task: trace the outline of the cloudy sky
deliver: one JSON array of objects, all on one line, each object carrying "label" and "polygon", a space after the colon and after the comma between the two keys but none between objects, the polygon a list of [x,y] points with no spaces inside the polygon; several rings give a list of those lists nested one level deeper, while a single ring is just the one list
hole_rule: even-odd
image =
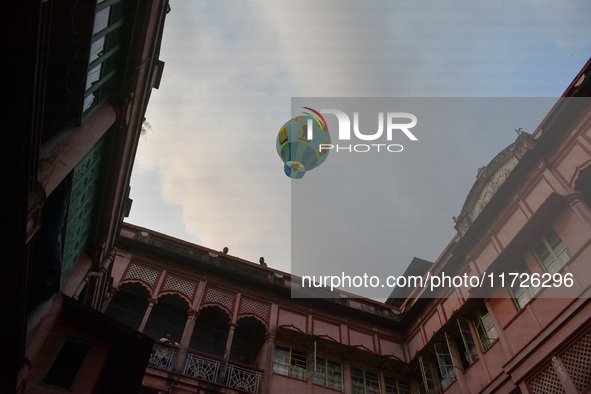
[{"label": "cloudy sky", "polygon": [[[265,1],[171,0],[172,11],[167,16],[160,59],[166,63],[160,90],[153,91],[146,118],[152,129],[141,138],[131,183],[133,206],[128,222],[218,250],[229,246],[230,254],[255,262],[263,255],[271,267],[290,272],[292,187],[274,147],[279,128],[291,117],[291,97],[559,97],[591,55],[590,1],[497,1],[493,2],[455,1],[303,1],[291,3]],[[459,212],[479,167],[486,165],[501,149],[515,141],[514,128],[488,132],[462,130],[464,138],[447,141],[463,153],[445,166],[446,155],[434,161],[428,151],[416,152],[430,176],[423,175],[414,193],[430,194],[447,184],[435,205],[426,198],[422,216],[399,211],[398,227],[391,229],[392,260],[409,262],[415,256],[434,261],[454,234],[452,217]],[[397,229],[403,229],[406,237],[397,237]],[[427,226],[437,230],[425,235]],[[359,241],[350,234],[350,244]],[[416,194],[400,197],[413,200]]]}]

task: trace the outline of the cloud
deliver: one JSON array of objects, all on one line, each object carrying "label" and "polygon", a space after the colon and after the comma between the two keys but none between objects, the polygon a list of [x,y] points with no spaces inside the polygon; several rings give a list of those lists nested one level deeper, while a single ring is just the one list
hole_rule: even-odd
[{"label": "cloud", "polygon": [[[465,0],[452,5],[434,1],[401,2],[303,1],[289,8],[278,2],[175,1],[166,22],[161,57],[166,64],[160,90],[154,91],[146,116],[155,131],[141,140],[135,170],[157,172],[161,180],[149,190],[157,190],[166,201],[183,209],[171,219],[184,230],[177,232],[196,236],[207,247],[218,249],[228,246],[231,253],[256,262],[263,255],[272,267],[289,270],[291,197],[289,180],[284,174],[274,146],[279,127],[290,118],[290,98],[300,96],[559,96],[587,59],[590,48],[588,40],[591,30],[584,17],[590,13],[587,2],[546,2],[544,7],[518,1],[480,4]],[[450,160],[444,151],[416,158],[425,173],[433,171],[433,178],[424,177],[432,189],[453,176],[470,185],[476,170],[512,141],[515,135],[501,133],[484,138],[475,130],[464,130],[461,149],[477,153],[482,161],[465,164],[465,168],[455,167],[455,174],[436,172],[453,170],[436,163]],[[132,211],[130,222],[158,229],[159,216]],[[460,207],[470,186],[458,190],[442,189],[449,204]],[[450,218],[458,211],[443,212],[443,204],[432,215]],[[429,241],[443,246],[449,239],[448,233],[438,241]],[[420,224],[408,231],[419,235]],[[399,197],[417,203],[415,198],[403,195]],[[445,225],[453,232],[450,219]],[[416,206],[407,215],[422,207]]]}]

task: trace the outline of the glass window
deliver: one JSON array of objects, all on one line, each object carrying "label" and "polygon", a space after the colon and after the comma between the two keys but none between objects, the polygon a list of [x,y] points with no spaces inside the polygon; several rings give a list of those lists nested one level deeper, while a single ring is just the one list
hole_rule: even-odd
[{"label": "glass window", "polygon": [[452,359],[447,341],[447,335],[446,337],[446,343],[440,343],[434,345],[440,374],[440,385],[442,390],[446,390],[456,379],[453,361]]},{"label": "glass window", "polygon": [[384,381],[385,383],[385,394],[411,394],[411,389],[409,383],[404,381],[389,377],[385,377]]},{"label": "glass window", "polygon": [[273,371],[276,373],[292,377],[303,380],[306,378],[306,354],[305,352],[285,347],[277,346],[275,350]]},{"label": "glass window", "polygon": [[478,358],[478,354],[475,342],[472,335],[468,321],[462,317],[458,317],[457,321],[460,333],[460,335],[456,337],[456,343],[458,346],[458,350],[459,350],[463,368],[466,368],[475,362]]},{"label": "glass window", "polygon": [[562,266],[571,258],[570,253],[556,232],[552,229],[538,244],[534,249],[533,252],[539,262],[547,272],[553,274],[559,271]]},{"label": "glass window", "polygon": [[484,303],[476,312],[474,316],[474,322],[477,334],[481,343],[482,349],[486,351],[496,340],[498,338],[498,334],[494,325],[491,317]]},{"label": "glass window", "polygon": [[352,390],[353,394],[380,394],[380,386],[379,375],[377,372],[369,371],[358,368],[351,368]]},{"label": "glass window", "polygon": [[313,377],[313,382],[320,385],[339,390],[342,390],[343,387],[342,382],[342,366],[340,362],[337,362],[320,357],[316,357],[316,371]]},{"label": "glass window", "polygon": [[[509,287],[512,283],[514,285],[508,288],[512,296],[518,309],[521,309],[539,292],[540,288],[538,287],[531,286],[531,271],[524,260],[515,268],[515,273],[519,274],[513,282],[514,277],[510,275],[510,280]],[[521,274],[527,274],[527,279],[525,275],[522,278]]]},{"label": "glass window", "polygon": [[430,364],[429,360],[419,356],[419,363],[421,370],[421,375],[418,381],[418,386],[420,394],[431,394],[436,392],[435,385],[434,374]]},{"label": "glass window", "polygon": [[83,117],[88,116],[93,110],[108,99],[114,89],[114,78],[116,74],[118,61],[118,54],[123,37],[122,28],[124,24],[125,3],[121,0],[114,0],[107,2],[99,2],[96,7],[91,43],[90,54],[88,61],[87,73],[83,107]]}]

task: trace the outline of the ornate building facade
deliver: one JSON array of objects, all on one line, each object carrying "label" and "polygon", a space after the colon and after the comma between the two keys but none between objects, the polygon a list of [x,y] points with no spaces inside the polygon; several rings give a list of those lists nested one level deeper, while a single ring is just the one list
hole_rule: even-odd
[{"label": "ornate building facade", "polygon": [[414,259],[406,273],[426,277],[439,275],[517,277],[519,282],[473,287],[453,287],[430,293],[418,288],[408,292],[396,289],[385,304],[334,291],[331,298],[301,299],[291,298],[291,290],[300,286],[298,277],[132,225],[123,226],[113,264],[110,299],[104,313],[151,337],[155,342],[143,381],[144,393],[244,392],[261,393],[297,392],[322,393],[581,393],[591,390],[591,170],[591,106],[588,99],[590,88],[588,81],[590,68],[588,63],[533,134],[518,130],[518,139],[477,172],[477,178],[455,222],[457,233],[435,263]]},{"label": "ornate building facade", "polygon": [[53,393],[243,393],[575,393],[590,392],[591,380],[591,107],[585,97],[589,97],[591,64],[587,64],[533,134],[520,132],[515,142],[482,168],[455,222],[457,234],[435,262],[414,259],[407,271],[427,277],[440,274],[484,276],[517,273],[530,277],[569,279],[569,286],[511,285],[482,288],[457,287],[430,294],[417,289],[408,293],[394,291],[386,304],[335,292],[329,298],[295,299],[290,296],[299,279],[271,268],[121,222],[132,204],[128,197],[130,172],[151,89],[158,87],[164,65],[158,58],[165,16],[169,9],[167,1],[80,0],[67,2],[47,1],[15,6],[9,13],[20,25],[18,38],[9,43],[12,54],[8,127],[13,137],[9,146],[2,180],[9,202],[3,206],[5,253],[0,272],[5,280],[2,309],[9,340],[2,341],[0,392]]}]

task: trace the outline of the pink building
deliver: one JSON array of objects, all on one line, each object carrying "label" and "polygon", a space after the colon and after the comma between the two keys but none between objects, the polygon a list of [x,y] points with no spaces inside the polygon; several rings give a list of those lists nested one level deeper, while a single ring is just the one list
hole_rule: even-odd
[{"label": "pink building", "polygon": [[284,272],[121,222],[132,204],[127,195],[131,169],[151,89],[158,87],[164,65],[158,58],[168,1],[86,0],[59,1],[52,0],[9,7],[16,38],[11,41],[7,96],[11,98],[6,126],[11,136],[2,178],[8,202],[2,205],[4,252],[0,273],[4,279],[2,313],[7,331],[2,346],[0,392],[39,393],[243,393],[577,393],[591,391],[591,249],[591,105],[581,98],[590,96],[591,62],[586,65],[532,136],[524,133],[478,172],[478,177],[456,221],[457,234],[435,263],[414,259],[407,272],[424,276],[455,275],[515,274],[562,282],[562,286],[496,286],[492,288],[451,288],[435,294],[394,292],[385,304],[336,292],[326,299],[293,299],[290,292],[299,280]]},{"label": "pink building", "polygon": [[[127,224],[123,226],[113,266],[110,297],[104,313],[151,337],[155,342],[142,386],[145,393],[243,392],[264,393],[494,393],[582,393],[591,391],[591,247],[591,106],[589,100],[576,98],[589,96],[589,62],[533,134],[520,133],[515,141],[481,169],[456,222],[457,234],[434,264],[415,258],[407,272],[432,277],[440,274],[506,277],[508,283],[487,288],[453,287],[432,295],[417,289],[410,294],[395,290],[386,305],[336,292],[328,299],[294,299],[289,292],[299,279],[274,269]],[[519,281],[509,285],[511,275],[519,274]]]}]

